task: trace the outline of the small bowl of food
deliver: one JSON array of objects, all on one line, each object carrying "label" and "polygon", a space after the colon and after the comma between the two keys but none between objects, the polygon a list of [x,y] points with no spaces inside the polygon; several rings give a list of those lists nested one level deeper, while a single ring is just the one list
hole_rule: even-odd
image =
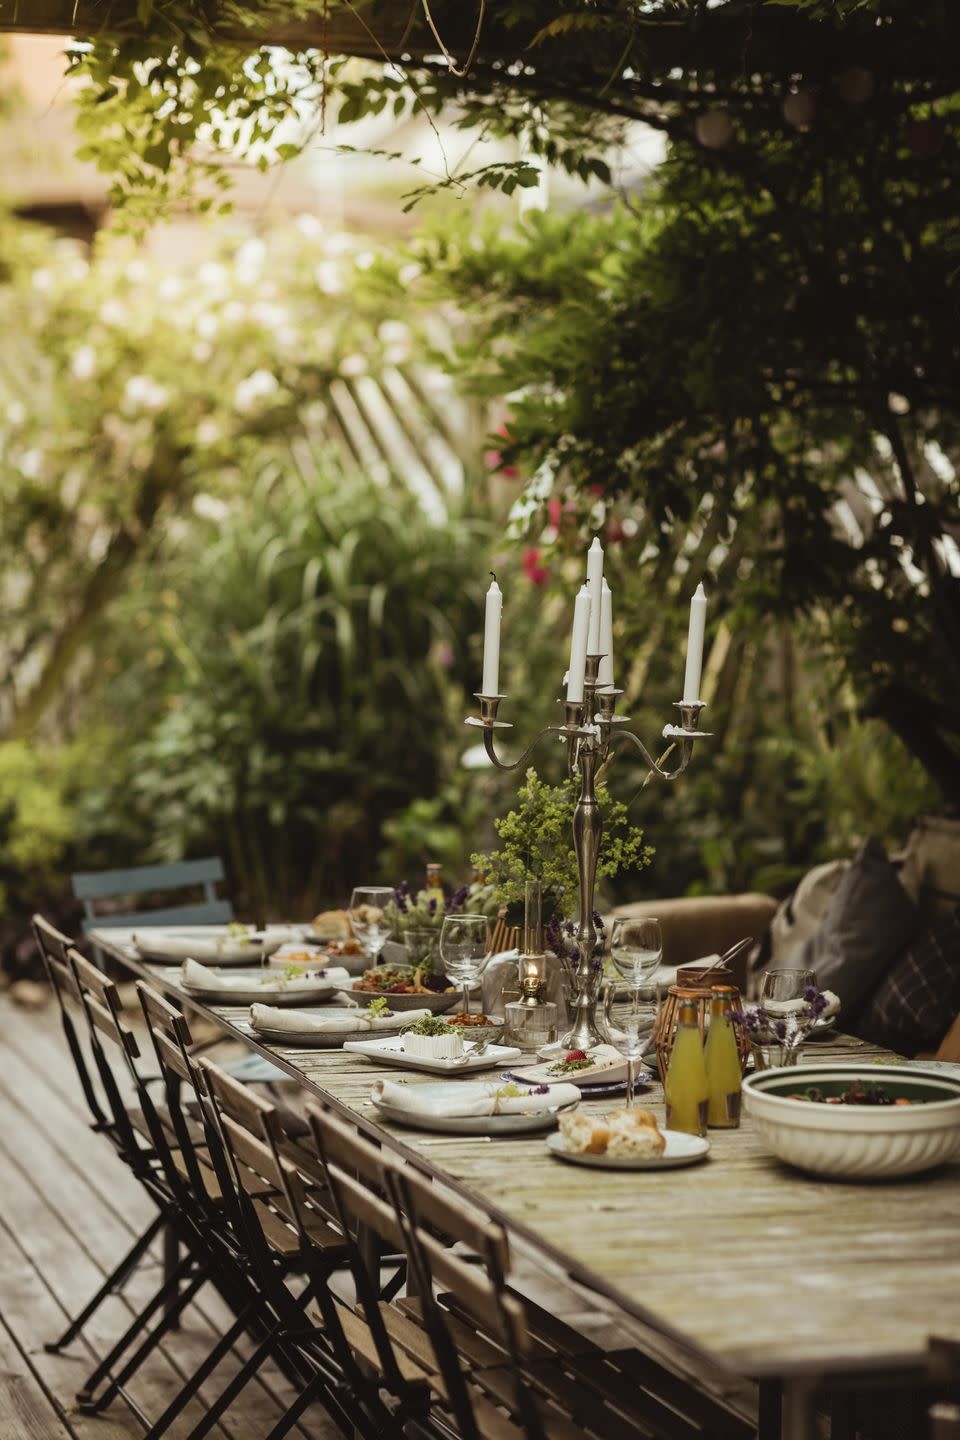
[{"label": "small bowl of food", "polygon": [[760,1141],[780,1159],[800,1169],[828,1177],[855,1180],[885,1179],[918,1173],[951,1160],[960,1160],[960,1077],[918,1067],[906,1069],[858,1064],[822,1064],[764,1070],[747,1077],[743,1084],[744,1105]]},{"label": "small bowl of food", "polygon": [[[505,1023],[504,1019],[490,1016],[481,1012],[467,1014],[461,1009],[454,1014],[446,1013],[445,1018],[450,1025],[460,1027],[465,1039],[476,1041],[488,1039],[497,1044]],[[458,998],[462,997],[458,990]]]}]

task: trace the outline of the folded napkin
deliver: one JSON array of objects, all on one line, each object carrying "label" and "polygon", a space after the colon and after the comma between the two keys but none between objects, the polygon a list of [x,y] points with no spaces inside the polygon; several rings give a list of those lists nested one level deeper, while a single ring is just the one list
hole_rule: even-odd
[{"label": "folded napkin", "polygon": [[[801,998],[782,1001],[769,1000],[763,1002],[765,1010],[769,1015],[786,1017],[792,1014],[797,1014],[806,1008],[807,1002]],[[827,990],[822,992],[827,1002],[825,1008],[821,1011],[820,1018],[827,1019],[838,1013],[840,1009],[840,1001],[834,992]]]},{"label": "folded napkin", "polygon": [[496,1092],[504,1087],[503,1082],[462,1082],[408,1085],[387,1081],[376,1081],[370,1095],[374,1102],[380,1101],[411,1114],[438,1117],[464,1117],[500,1114],[532,1113],[572,1103],[581,1100],[579,1089],[569,1084],[555,1084],[542,1094],[531,1090],[519,1096],[498,1096]]},{"label": "folded napkin", "polygon": [[[314,989],[320,984],[329,983],[333,988],[346,987],[351,983],[349,973],[342,967],[321,967],[325,972],[322,979],[306,973],[300,974],[288,979],[277,971],[263,970],[264,993],[281,991],[288,992],[300,989]],[[188,957],[183,963],[180,973],[181,982],[188,988],[222,990],[226,993],[238,989],[250,989],[253,983],[248,975],[221,975]]]},{"label": "folded napkin", "polygon": [[296,1010],[254,1003],[251,1007],[250,1017],[252,1028],[317,1033],[356,1032],[361,1030],[382,1031],[396,1030],[405,1025],[430,1014],[429,1010],[412,1010],[387,1016],[373,1016],[358,1007],[345,1016],[342,1012],[325,1015],[321,1012]]}]

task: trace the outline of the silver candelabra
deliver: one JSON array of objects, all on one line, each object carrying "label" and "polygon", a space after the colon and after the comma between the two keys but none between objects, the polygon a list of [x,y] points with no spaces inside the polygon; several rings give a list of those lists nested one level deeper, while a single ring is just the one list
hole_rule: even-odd
[{"label": "silver candelabra", "polygon": [[[650,774],[671,782],[684,772],[691,760],[694,742],[709,735],[698,728],[704,702],[676,702],[681,724],[666,724],[661,735],[671,744],[657,761],[636,734],[626,728],[630,717],[616,715],[616,704],[623,691],[612,687],[598,688],[597,679],[602,655],[587,655],[583,702],[565,701],[565,723],[541,729],[517,760],[507,763],[496,754],[495,731],[513,727],[497,717],[504,695],[477,694],[481,715],[468,717],[466,724],[482,729],[485,751],[496,768],[511,772],[524,764],[540,741],[548,735],[557,735],[567,741],[567,774],[580,776],[580,792],[573,819],[573,837],[579,879],[579,922],[576,938],[579,963],[569,974],[573,987],[572,1024],[560,1043],[570,1048],[588,1049],[602,1040],[596,1024],[596,1007],[600,967],[594,958],[598,939],[593,917],[596,876],[603,822],[596,794],[596,771],[609,760],[616,745],[629,744],[638,750]],[[666,768],[665,763],[678,744],[680,756],[674,768]]]}]

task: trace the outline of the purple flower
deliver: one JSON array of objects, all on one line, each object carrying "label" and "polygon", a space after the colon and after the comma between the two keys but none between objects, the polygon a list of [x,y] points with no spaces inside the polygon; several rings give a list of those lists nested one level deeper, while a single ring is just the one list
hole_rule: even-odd
[{"label": "purple flower", "polygon": [[547,1084],[543,1084],[532,1088],[528,1091],[530,1095],[541,1095],[548,1094],[550,1088]]},{"label": "purple flower", "polygon": [[431,898],[428,902],[427,907],[427,913],[430,918],[433,918],[436,914],[438,901],[434,898]]},{"label": "purple flower", "polygon": [[466,900],[469,893],[469,886],[465,885],[453,891],[451,895],[447,898],[445,908],[448,913],[458,910],[462,907]]}]

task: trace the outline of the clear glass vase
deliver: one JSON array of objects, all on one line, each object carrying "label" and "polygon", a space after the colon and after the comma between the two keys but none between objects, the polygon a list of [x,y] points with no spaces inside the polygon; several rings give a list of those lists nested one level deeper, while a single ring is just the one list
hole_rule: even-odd
[{"label": "clear glass vase", "polygon": [[802,1044],[788,1045],[779,1041],[769,1042],[759,1042],[751,1039],[751,1050],[753,1057],[755,1071],[794,1066],[798,1064]]}]

